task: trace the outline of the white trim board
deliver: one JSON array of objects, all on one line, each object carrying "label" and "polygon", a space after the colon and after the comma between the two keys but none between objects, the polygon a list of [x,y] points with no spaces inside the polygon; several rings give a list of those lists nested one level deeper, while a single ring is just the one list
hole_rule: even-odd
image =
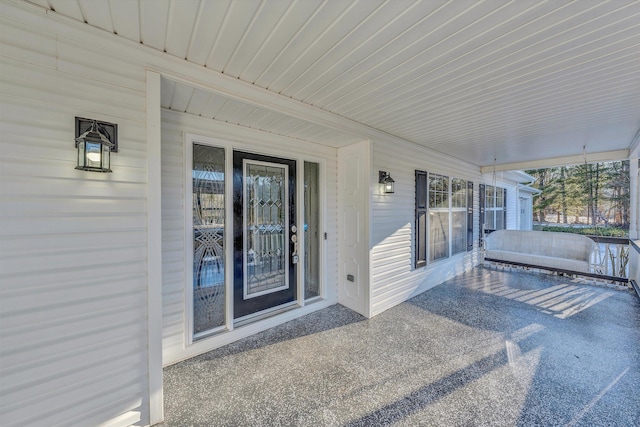
[{"label": "white trim board", "polygon": [[148,291],[147,305],[148,331],[149,408],[150,424],[160,423],[164,419],[163,408],[162,338],[162,214],[161,191],[161,123],[160,100],[160,75],[147,70],[147,95],[146,99],[147,111],[147,173],[148,177],[147,188],[147,250],[148,256],[147,267],[148,277],[147,281]]},{"label": "white trim board", "polygon": [[[573,155],[575,156],[558,157],[541,160],[525,162],[492,165],[482,166],[480,169],[483,174],[496,172],[520,170],[547,168],[567,165],[584,164],[585,158],[581,155]],[[585,162],[590,163],[612,161],[627,159],[629,156],[629,149],[618,150],[595,153],[587,153]]]}]

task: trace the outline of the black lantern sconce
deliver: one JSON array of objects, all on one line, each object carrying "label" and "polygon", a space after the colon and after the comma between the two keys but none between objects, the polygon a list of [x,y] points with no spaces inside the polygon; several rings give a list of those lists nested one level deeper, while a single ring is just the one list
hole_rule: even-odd
[{"label": "black lantern sconce", "polygon": [[75,122],[76,134],[75,143],[77,150],[77,165],[75,169],[87,171],[100,172],[113,172],[110,168],[110,153],[118,151],[117,138],[117,124],[76,117]]},{"label": "black lantern sconce", "polygon": [[388,172],[380,171],[379,172],[379,183],[384,185],[383,186],[384,193],[391,194],[389,193],[394,193],[394,185],[395,181],[393,180]]}]

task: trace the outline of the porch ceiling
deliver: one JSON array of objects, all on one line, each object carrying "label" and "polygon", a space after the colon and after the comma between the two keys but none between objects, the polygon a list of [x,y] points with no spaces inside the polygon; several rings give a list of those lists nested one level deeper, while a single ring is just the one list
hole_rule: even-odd
[{"label": "porch ceiling", "polygon": [[[633,1],[443,1],[375,0],[359,1],[285,0],[258,1],[200,0],[119,0],[97,1],[65,0],[28,0],[50,10],[281,95],[481,166],[517,163],[580,155],[585,145],[588,154],[634,149],[634,137],[640,127],[640,3]],[[330,145],[345,145],[350,137],[321,132],[298,119],[272,116],[279,134],[300,138],[298,131],[308,125],[308,133]],[[237,115],[238,103],[206,98],[208,102],[223,101],[215,117]],[[193,114],[203,114],[207,107],[203,99],[197,104],[183,106]]]}]

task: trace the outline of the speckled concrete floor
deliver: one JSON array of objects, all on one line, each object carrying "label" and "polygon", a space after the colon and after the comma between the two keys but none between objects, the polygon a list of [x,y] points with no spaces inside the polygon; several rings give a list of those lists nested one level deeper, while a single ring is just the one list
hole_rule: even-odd
[{"label": "speckled concrete floor", "polygon": [[339,305],[325,309],[225,347],[165,369],[165,427],[186,426],[418,426],[640,426],[640,301],[632,292],[577,284],[559,277],[478,268],[368,320]]}]

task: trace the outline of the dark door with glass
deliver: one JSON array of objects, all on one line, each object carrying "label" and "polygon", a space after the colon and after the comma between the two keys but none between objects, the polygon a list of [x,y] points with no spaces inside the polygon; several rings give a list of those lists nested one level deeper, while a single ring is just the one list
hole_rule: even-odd
[{"label": "dark door with glass", "polygon": [[298,228],[295,220],[296,162],[292,160],[236,151],[233,154],[234,255],[234,318],[240,318],[291,302],[297,298],[296,279]]}]

